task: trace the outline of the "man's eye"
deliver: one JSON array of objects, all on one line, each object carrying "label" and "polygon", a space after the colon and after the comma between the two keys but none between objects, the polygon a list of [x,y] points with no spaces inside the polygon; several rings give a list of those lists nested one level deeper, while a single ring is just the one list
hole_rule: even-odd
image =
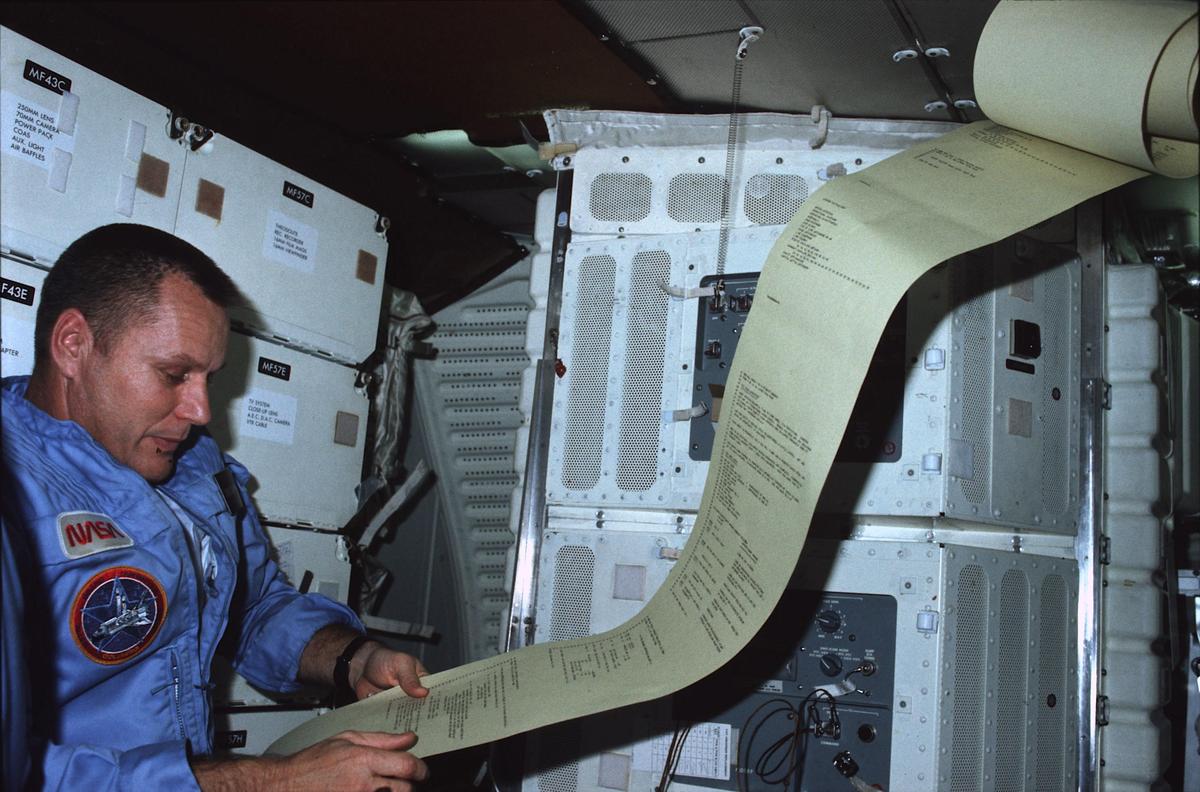
[{"label": "man's eye", "polygon": [[186,374],[177,373],[175,372],[166,371],[162,373],[167,382],[173,385],[182,385],[186,380]]}]

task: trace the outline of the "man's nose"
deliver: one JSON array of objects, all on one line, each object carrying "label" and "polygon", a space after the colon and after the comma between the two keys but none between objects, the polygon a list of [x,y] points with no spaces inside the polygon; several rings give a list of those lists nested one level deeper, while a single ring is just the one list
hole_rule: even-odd
[{"label": "man's nose", "polygon": [[188,387],[184,388],[176,412],[178,416],[195,425],[204,426],[211,420],[211,412],[207,388],[207,382],[201,376],[196,383],[189,383]]}]

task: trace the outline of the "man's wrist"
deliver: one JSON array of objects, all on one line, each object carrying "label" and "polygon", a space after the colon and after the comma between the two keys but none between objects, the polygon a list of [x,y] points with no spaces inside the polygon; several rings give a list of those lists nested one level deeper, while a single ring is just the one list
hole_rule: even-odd
[{"label": "man's wrist", "polygon": [[364,648],[376,642],[364,633],[353,637],[343,648],[335,662],[333,673],[335,704],[339,705],[353,702],[357,700],[356,688],[365,671],[366,661],[371,651],[364,652]]}]

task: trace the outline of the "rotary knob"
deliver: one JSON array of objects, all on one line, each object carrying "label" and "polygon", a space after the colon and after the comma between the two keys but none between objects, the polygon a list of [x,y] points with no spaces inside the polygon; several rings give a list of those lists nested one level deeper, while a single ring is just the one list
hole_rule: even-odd
[{"label": "rotary knob", "polygon": [[840,675],[843,669],[843,662],[838,656],[831,654],[825,654],[820,659],[820,665],[822,673],[829,677],[835,677]]},{"label": "rotary knob", "polygon": [[827,633],[832,633],[837,631],[842,625],[842,619],[839,613],[833,610],[826,610],[819,612],[816,618],[819,629]]}]

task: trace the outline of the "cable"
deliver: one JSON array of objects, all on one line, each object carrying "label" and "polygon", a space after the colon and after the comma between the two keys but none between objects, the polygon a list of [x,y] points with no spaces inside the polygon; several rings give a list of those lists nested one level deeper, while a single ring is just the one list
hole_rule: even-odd
[{"label": "cable", "polygon": [[681,730],[682,722],[677,722],[674,730],[658,785],[655,788],[655,792],[667,792],[682,754],[684,745],[690,733],[692,727],[690,723]]}]

